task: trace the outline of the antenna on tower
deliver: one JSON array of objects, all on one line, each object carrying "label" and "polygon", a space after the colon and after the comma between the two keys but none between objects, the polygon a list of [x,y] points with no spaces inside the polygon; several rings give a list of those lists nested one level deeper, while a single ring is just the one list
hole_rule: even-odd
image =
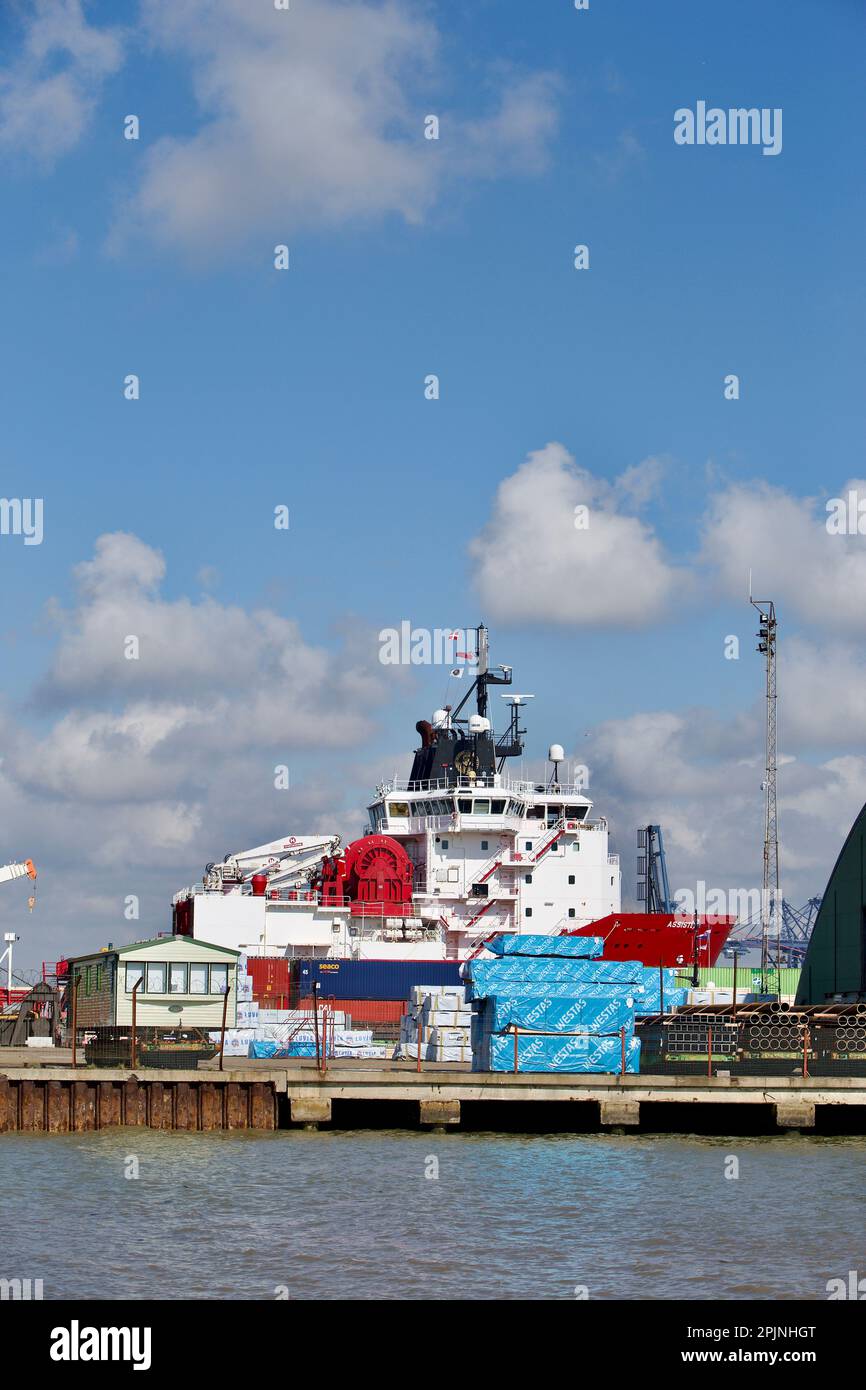
[{"label": "antenna on tower", "polygon": [[757,651],[765,655],[766,675],[766,760],[764,789],[764,824],[763,877],[761,907],[761,993],[767,993],[767,977],[770,966],[778,963],[771,953],[771,937],[775,940],[777,957],[780,935],[780,898],[776,779],[777,775],[776,731],[776,652],[777,624],[774,602],[766,600],[755,600],[751,594],[751,575],[750,571],[750,603],[760,614]]}]

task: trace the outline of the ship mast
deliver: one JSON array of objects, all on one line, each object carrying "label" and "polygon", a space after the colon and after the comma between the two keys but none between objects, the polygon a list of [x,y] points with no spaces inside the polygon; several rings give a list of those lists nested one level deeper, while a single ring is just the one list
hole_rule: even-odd
[{"label": "ship mast", "polygon": [[[757,651],[765,655],[766,675],[766,759],[764,788],[764,824],[763,875],[761,909],[761,992],[766,994],[768,973],[771,966],[778,963],[780,894],[776,780],[777,772],[776,731],[776,648],[777,625],[774,602],[765,600],[756,600],[752,597],[750,584],[750,603],[760,614]],[[776,942],[775,960],[771,949],[771,939]]]}]

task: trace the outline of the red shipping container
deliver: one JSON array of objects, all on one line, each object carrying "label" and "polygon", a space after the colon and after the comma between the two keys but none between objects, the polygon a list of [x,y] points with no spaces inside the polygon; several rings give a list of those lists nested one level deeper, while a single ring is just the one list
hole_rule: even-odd
[{"label": "red shipping container", "polygon": [[344,1013],[356,1023],[397,1023],[407,1010],[407,1002],[402,1000],[350,1000],[340,999],[334,1002],[336,1009]]},{"label": "red shipping container", "polygon": [[289,959],[277,957],[248,957],[247,970],[252,979],[253,999],[267,1007],[268,1001],[280,999],[280,1003],[271,1003],[270,1007],[287,1007],[290,993]]}]

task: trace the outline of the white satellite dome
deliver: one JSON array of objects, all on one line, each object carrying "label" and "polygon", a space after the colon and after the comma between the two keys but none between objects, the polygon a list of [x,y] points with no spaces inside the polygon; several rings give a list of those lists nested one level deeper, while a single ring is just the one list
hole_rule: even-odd
[{"label": "white satellite dome", "polygon": [[551,744],[549,748],[548,759],[553,762],[560,762],[564,760],[565,754],[563,746],[558,744]]}]

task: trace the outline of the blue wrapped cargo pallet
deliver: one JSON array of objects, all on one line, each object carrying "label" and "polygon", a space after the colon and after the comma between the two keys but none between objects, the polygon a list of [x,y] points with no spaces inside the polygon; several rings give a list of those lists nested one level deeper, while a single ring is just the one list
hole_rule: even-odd
[{"label": "blue wrapped cargo pallet", "polygon": [[[518,1072],[619,1073],[622,1068],[622,1042],[619,1036],[600,1038],[586,1035],[551,1037],[528,1034],[517,1035]],[[514,1034],[486,1034],[477,1051],[473,1049],[472,1071],[514,1072]],[[626,1038],[626,1073],[639,1072],[640,1040],[632,1036]]]},{"label": "blue wrapped cargo pallet", "polygon": [[524,957],[514,955],[493,960],[473,960],[464,966],[467,985],[471,984],[471,998],[481,998],[490,993],[500,992],[508,981],[527,984],[557,983],[589,986],[597,984],[643,985],[645,968],[641,963],[549,957]]},{"label": "blue wrapped cargo pallet", "polygon": [[469,961],[463,969],[473,1001],[472,1041],[473,1071],[563,1072],[568,1073],[639,1071],[640,1044],[634,1035],[636,1001],[640,995],[648,1007],[653,1001],[649,973],[641,962],[608,962],[597,958],[603,944],[600,938],[513,936],[496,938],[487,947],[495,959]]},{"label": "blue wrapped cargo pallet", "polygon": [[601,937],[575,937],[532,934],[499,935],[484,945],[495,956],[552,957],[559,959],[591,959],[601,957],[604,943]]}]

